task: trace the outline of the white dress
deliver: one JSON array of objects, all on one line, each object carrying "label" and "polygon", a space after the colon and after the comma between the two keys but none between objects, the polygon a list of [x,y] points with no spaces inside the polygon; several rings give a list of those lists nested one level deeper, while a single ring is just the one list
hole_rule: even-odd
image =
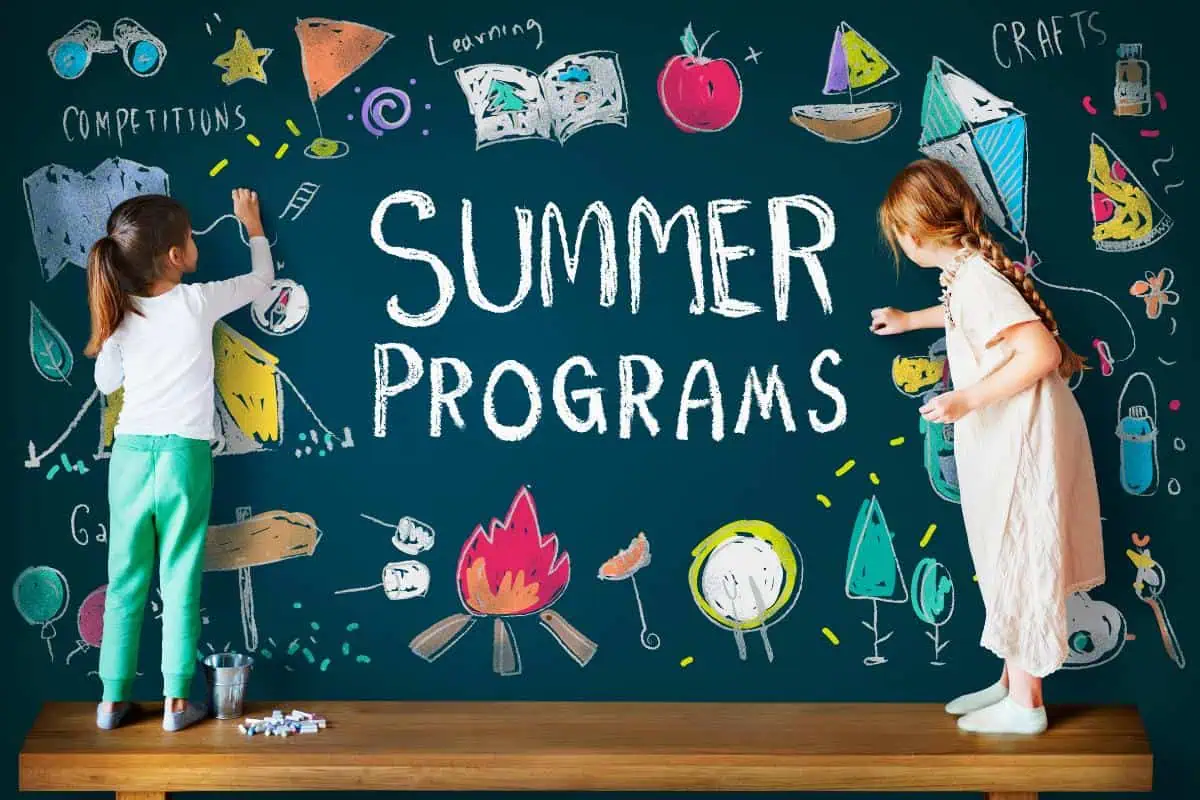
[{"label": "white dress", "polygon": [[[1068,385],[1056,372],[1024,391],[969,414],[955,424],[955,452],[965,526],[986,613],[980,645],[1033,675],[1041,678],[1060,668],[1068,656],[1066,599],[1071,593],[1090,589],[1105,582],[1099,499],[1088,432],[1081,411]],[[1013,357],[1011,347],[995,338],[1012,325],[1040,319],[1016,288],[979,254],[965,252],[943,270],[947,355],[954,389],[961,390],[986,378]]]}]

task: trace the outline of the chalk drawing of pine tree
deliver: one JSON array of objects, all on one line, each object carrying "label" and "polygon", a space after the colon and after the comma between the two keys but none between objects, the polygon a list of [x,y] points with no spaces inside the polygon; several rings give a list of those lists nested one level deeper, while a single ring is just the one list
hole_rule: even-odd
[{"label": "chalk drawing of pine tree", "polygon": [[513,112],[523,111],[526,107],[526,101],[517,94],[519,87],[509,82],[493,79],[488,89],[488,98],[489,102],[488,111],[492,113]]},{"label": "chalk drawing of pine tree", "polygon": [[880,635],[877,603],[904,603],[908,601],[908,592],[892,540],[895,535],[889,530],[877,498],[873,496],[862,503],[854,526],[849,548],[845,579],[845,595],[852,599],[866,599],[872,602],[872,621],[862,623],[873,635],[873,654],[864,658],[863,663],[869,666],[883,664],[888,660],[879,654],[879,645],[891,637],[893,632]]}]

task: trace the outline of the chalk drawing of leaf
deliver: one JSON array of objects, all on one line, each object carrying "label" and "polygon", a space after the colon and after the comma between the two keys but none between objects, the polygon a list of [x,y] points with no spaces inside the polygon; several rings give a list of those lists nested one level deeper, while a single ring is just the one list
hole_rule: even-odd
[{"label": "chalk drawing of leaf", "polygon": [[46,318],[36,305],[30,302],[30,333],[29,342],[31,357],[35,367],[40,374],[49,381],[69,383],[68,379],[74,364],[73,352],[62,336]]}]

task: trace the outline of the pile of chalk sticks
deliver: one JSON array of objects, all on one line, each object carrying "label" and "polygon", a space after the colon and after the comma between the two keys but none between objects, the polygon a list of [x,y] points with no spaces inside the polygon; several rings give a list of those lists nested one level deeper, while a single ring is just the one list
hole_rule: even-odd
[{"label": "pile of chalk sticks", "polygon": [[239,726],[239,731],[247,736],[260,735],[287,737],[291,735],[315,733],[326,727],[326,718],[299,710],[293,710],[285,716],[280,709],[275,709],[270,717],[262,718],[247,718]]}]

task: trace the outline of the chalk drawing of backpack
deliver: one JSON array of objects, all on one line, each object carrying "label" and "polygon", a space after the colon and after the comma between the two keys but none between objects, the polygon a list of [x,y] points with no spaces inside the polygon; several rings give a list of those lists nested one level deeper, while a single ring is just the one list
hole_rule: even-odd
[{"label": "chalk drawing of backpack", "polygon": [[[946,355],[945,337],[938,339],[931,345],[927,354],[920,356],[898,356],[893,360],[892,375],[894,387],[907,396],[920,399],[923,404],[951,389],[949,366]],[[960,503],[960,495],[954,449],[954,424],[932,423],[920,418],[919,430],[923,435],[923,462],[935,494],[947,502]]]},{"label": "chalk drawing of backpack", "polygon": [[[1157,492],[1159,483],[1159,471],[1157,447],[1158,431],[1156,425],[1158,415],[1156,391],[1152,379],[1144,372],[1135,372],[1130,375],[1122,389],[1117,404],[1117,424],[1115,433],[1119,441],[1120,469],[1119,475],[1122,488],[1128,495],[1151,496]],[[1139,404],[1126,405],[1126,395],[1134,378],[1143,378],[1149,388],[1150,406]]]}]

